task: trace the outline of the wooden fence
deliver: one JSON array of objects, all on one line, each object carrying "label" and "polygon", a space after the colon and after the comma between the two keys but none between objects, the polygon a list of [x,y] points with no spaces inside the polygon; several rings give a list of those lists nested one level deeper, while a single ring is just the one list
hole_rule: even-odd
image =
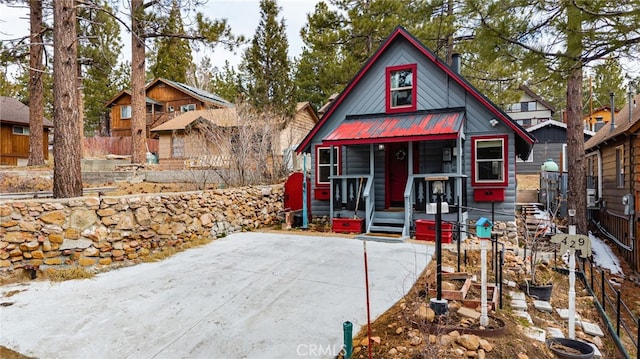
[{"label": "wooden fence", "polygon": [[[84,139],[85,156],[102,156],[110,154],[117,155],[131,155],[131,137],[89,137]],[[158,153],[159,144],[159,140],[155,139],[147,139],[147,143],[148,151],[154,153]]]}]

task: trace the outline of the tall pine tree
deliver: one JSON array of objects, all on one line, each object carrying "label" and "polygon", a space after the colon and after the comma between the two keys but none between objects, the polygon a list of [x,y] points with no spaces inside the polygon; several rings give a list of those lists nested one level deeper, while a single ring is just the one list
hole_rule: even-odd
[{"label": "tall pine tree", "polygon": [[151,77],[155,79],[159,77],[182,83],[186,82],[189,69],[193,66],[193,61],[191,49],[188,40],[182,38],[181,34],[184,34],[184,27],[178,2],[174,0],[171,9],[167,18],[163,19],[158,19],[164,21],[162,33],[166,35],[156,39],[156,51],[155,56],[151,62],[150,69]]},{"label": "tall pine tree", "polygon": [[243,55],[242,68],[245,74],[244,90],[246,98],[256,109],[280,115],[292,114],[295,104],[293,97],[293,82],[290,76],[291,65],[288,56],[288,41],[286,36],[284,19],[278,20],[280,9],[275,0],[261,0],[260,4],[261,12],[261,19],[250,46]]}]

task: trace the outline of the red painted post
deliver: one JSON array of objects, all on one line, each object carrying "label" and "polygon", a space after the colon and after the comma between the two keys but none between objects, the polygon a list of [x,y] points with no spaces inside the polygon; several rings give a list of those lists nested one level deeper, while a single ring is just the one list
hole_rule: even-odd
[{"label": "red painted post", "polygon": [[366,246],[366,240],[363,240],[364,259],[365,279],[366,296],[367,318],[367,327],[368,335],[367,333],[368,341],[368,355],[369,359],[372,359],[371,336],[371,330],[370,307],[369,293],[368,272],[368,266]]}]

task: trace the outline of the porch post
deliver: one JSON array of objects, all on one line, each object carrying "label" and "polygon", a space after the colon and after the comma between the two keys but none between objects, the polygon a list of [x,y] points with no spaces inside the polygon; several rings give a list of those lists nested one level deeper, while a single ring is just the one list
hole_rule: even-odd
[{"label": "porch post", "polygon": [[332,177],[334,176],[333,172],[334,166],[334,147],[332,144],[330,147],[330,168],[329,176],[330,190],[330,208],[329,219],[331,222],[334,217],[334,188],[333,181]]}]

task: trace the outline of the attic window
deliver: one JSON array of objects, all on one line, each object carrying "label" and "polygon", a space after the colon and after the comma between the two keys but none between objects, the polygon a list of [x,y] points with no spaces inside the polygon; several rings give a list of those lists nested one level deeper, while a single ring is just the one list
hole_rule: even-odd
[{"label": "attic window", "polygon": [[416,102],[417,96],[416,80],[417,76],[417,64],[409,64],[405,65],[395,66],[386,68],[386,112],[389,113],[409,111],[415,111],[417,106]]}]

